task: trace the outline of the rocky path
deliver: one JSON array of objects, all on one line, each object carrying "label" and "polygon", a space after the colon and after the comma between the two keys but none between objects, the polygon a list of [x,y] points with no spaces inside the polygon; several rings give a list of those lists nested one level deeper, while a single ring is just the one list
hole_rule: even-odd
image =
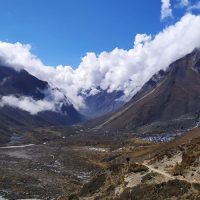
[{"label": "rocky path", "polygon": [[12,146],[10,146],[0,147],[0,149],[9,149],[22,148],[33,146],[36,144],[28,144],[26,145]]},{"label": "rocky path", "polygon": [[149,165],[145,163],[142,164],[149,169],[151,171],[159,174],[164,176],[165,177],[166,177],[173,180],[176,179],[183,181],[186,181],[192,184],[192,183],[196,183],[200,184],[200,180],[190,179],[192,178],[186,178],[179,176],[174,176],[170,174],[165,172],[165,171],[158,169],[154,168],[154,167]]}]

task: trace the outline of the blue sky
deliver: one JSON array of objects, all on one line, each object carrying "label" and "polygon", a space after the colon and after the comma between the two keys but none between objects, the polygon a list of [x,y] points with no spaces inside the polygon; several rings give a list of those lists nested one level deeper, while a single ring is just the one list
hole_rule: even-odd
[{"label": "blue sky", "polygon": [[134,35],[139,32],[156,33],[160,28],[160,8],[161,4],[159,0],[152,1],[142,0],[57,0],[0,0],[1,4],[0,9],[0,40],[4,41],[13,42],[19,41],[23,43],[30,43],[32,46],[32,52],[42,59],[45,63],[50,65],[65,64],[69,64],[75,66],[80,62],[80,57],[84,56],[86,52],[91,51],[98,53],[104,50],[109,51],[116,47],[125,48],[130,48],[133,44]]},{"label": "blue sky", "polygon": [[131,48],[133,45],[134,36],[138,33],[156,34],[166,25],[175,21],[183,14],[181,9],[177,9],[173,19],[161,22],[160,18],[161,0],[155,0],[151,1],[149,0],[0,0],[0,41],[28,43],[32,45],[32,52],[40,58],[45,64],[54,66],[59,64],[68,65],[75,67],[80,63],[80,59],[88,52],[96,52],[97,54],[103,51],[110,51],[116,47],[127,49]]},{"label": "blue sky", "polygon": [[[94,95],[99,92],[98,87],[109,92],[118,91],[122,91],[125,93],[121,100],[127,101],[156,73],[160,70],[165,70],[173,62],[191,52],[195,48],[200,46],[200,0],[0,0],[0,58],[2,63],[17,70],[23,69],[40,79],[49,82],[52,86],[60,89],[69,99],[76,108],[79,109],[84,106],[84,99],[79,95],[86,92]],[[29,46],[23,44],[31,44],[32,50]]]}]

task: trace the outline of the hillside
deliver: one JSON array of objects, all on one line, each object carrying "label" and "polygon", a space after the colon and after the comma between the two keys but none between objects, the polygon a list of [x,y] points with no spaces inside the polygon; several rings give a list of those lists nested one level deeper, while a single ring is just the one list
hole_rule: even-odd
[{"label": "hillside", "polygon": [[[69,197],[72,199],[100,199],[129,200],[160,200],[165,199],[169,200],[178,199],[183,200],[187,199],[189,200],[198,199],[200,196],[200,173],[199,169],[200,163],[199,159],[200,153],[200,129],[196,128],[182,136],[170,142],[159,144],[155,144],[147,143],[136,147],[126,146],[117,150],[121,153],[121,158],[117,157],[109,162],[107,169],[97,174],[87,183],[82,187],[79,193],[73,194]],[[129,162],[125,161],[128,156]]]}]

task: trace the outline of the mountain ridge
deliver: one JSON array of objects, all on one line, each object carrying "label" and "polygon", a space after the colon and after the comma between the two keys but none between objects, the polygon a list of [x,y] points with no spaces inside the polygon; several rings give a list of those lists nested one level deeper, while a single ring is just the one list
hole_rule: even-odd
[{"label": "mountain ridge", "polygon": [[[200,94],[198,88],[200,85],[200,77],[199,73],[200,63],[200,53],[199,49],[195,49],[193,52],[178,60],[171,64],[165,72],[158,72],[162,74],[162,75],[159,81],[151,86],[152,81],[155,75],[151,78],[133,98],[126,104],[116,112],[100,122],[96,126],[97,129],[115,130],[132,131],[137,131],[138,128],[151,123],[159,122],[163,123],[167,121],[169,122],[181,117],[190,118],[194,118],[193,122],[189,122],[188,127],[184,127],[182,128],[187,128],[194,125],[200,105],[198,99],[200,98]],[[184,125],[180,123],[179,129]],[[148,89],[147,85],[150,85],[150,88]]]},{"label": "mountain ridge", "polygon": [[[57,126],[70,125],[82,122],[84,118],[74,107],[64,95],[61,97],[64,99],[58,99],[56,105],[54,101],[55,101],[57,97],[56,95],[62,95],[60,91],[56,89],[52,89],[47,82],[39,80],[39,79],[31,75],[25,70],[17,71],[11,68],[4,66],[0,66],[0,130],[2,137],[9,139],[13,132],[15,128],[32,127],[40,127],[56,125]],[[59,107],[60,110],[56,110],[52,109],[54,104]],[[48,104],[50,105],[48,110]]]}]

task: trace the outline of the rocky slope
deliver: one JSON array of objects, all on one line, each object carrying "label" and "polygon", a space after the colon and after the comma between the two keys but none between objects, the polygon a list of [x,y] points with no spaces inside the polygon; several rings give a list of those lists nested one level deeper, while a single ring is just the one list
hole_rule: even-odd
[{"label": "rocky slope", "polygon": [[[152,146],[150,144],[146,146],[145,154],[144,151],[144,147],[140,149],[141,154],[136,154],[139,147],[131,149],[127,146],[120,150],[124,156],[122,159],[116,158],[109,162],[109,167],[105,170],[97,174],[87,183],[83,186],[79,193],[73,194],[69,197],[72,199],[96,200],[97,199],[101,200],[105,199],[122,200],[164,200],[162,199],[171,200],[175,199],[186,200],[200,199],[200,173],[199,169],[200,163],[199,156],[200,158],[200,129],[196,128],[184,135],[170,142],[159,144]],[[129,162],[127,160],[125,156],[128,156]]]}]

